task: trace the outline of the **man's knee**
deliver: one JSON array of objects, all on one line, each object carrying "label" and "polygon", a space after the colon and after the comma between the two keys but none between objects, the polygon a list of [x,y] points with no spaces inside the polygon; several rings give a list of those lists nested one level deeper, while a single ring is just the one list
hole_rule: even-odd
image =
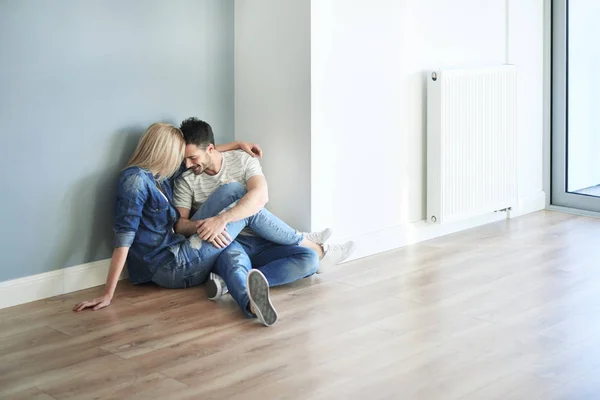
[{"label": "man's knee", "polygon": [[245,269],[249,269],[251,265],[250,259],[244,249],[235,242],[234,242],[225,249],[219,256],[216,261],[214,271],[224,277],[229,274],[234,272],[241,268]]},{"label": "man's knee", "polygon": [[204,219],[216,216],[224,210],[226,210],[234,206],[247,192],[246,187],[242,184],[237,182],[233,182],[218,187],[209,197],[199,210],[193,215],[192,220]]},{"label": "man's knee", "polygon": [[243,262],[249,258],[245,252],[240,246],[235,246],[231,245],[226,248],[222,252],[217,259],[217,263],[224,263],[230,265],[237,264]]},{"label": "man's knee", "polygon": [[230,197],[234,200],[238,200],[242,198],[247,192],[245,185],[238,182],[233,182],[219,186],[210,196]]}]

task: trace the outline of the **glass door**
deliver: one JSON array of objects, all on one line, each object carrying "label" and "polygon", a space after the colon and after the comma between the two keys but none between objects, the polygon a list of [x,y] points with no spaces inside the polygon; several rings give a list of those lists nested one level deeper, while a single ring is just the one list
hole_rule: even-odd
[{"label": "glass door", "polygon": [[600,212],[600,10],[600,0],[552,0],[552,175],[552,204],[577,209]]}]

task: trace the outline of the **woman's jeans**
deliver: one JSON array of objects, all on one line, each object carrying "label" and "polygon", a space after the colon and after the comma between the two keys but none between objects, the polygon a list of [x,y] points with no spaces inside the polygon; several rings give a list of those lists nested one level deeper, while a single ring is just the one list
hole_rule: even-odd
[{"label": "woman's jeans", "polygon": [[[183,288],[201,284],[206,280],[215,262],[224,249],[217,248],[211,243],[202,240],[195,234],[180,245],[170,249],[175,254],[175,261],[158,268],[152,280],[160,286],[168,288]],[[227,224],[227,231],[233,241],[245,227],[249,227],[259,236],[271,242],[282,245],[297,245],[303,240],[303,236],[264,208],[256,214],[245,219]],[[243,197],[246,192],[245,186],[238,183],[231,183],[219,187],[207,200],[195,215],[194,219],[205,219],[216,216],[222,211]]]}]

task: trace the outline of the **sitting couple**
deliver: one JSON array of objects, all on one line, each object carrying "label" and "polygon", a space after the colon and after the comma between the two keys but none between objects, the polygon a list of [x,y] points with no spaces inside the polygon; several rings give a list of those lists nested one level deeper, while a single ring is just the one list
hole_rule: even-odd
[{"label": "sitting couple", "polygon": [[[121,172],[117,188],[114,221],[115,243],[104,296],[77,304],[74,311],[90,308],[97,310],[110,305],[122,269],[127,261],[130,282],[134,284],[149,282],[168,288],[184,288],[201,284],[211,277],[207,284],[208,298],[215,299],[228,290],[246,315],[257,318],[268,327],[276,322],[277,314],[270,300],[268,287],[289,283],[312,275],[347,259],[353,250],[354,242],[348,242],[342,245],[326,245],[326,241],[331,235],[331,229],[316,233],[300,233],[263,208],[268,198],[267,183],[254,152],[260,154],[260,149],[244,143],[216,146],[210,125],[193,117],[181,123],[181,130],[171,125],[159,123],[151,125],[143,135],[127,167]],[[180,167],[185,158],[185,169]]]}]

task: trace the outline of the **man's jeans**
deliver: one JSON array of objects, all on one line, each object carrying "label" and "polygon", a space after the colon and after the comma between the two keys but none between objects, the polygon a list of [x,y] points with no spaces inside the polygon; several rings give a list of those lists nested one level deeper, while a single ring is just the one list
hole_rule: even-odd
[{"label": "man's jeans", "polygon": [[[319,260],[315,251],[296,245],[281,245],[258,236],[246,236],[241,234],[220,254],[214,266],[213,271],[224,279],[231,294],[243,312],[249,316],[253,316],[248,310],[249,300],[246,288],[246,277],[251,268],[259,269],[266,277],[271,287],[286,284],[313,275],[318,270]],[[221,196],[229,197],[233,196],[241,198],[239,191],[246,192],[242,184],[228,184],[220,187]],[[191,219],[196,220],[204,219],[211,215],[216,215],[214,208],[207,202],[202,207]],[[287,232],[282,232],[283,236],[276,241],[281,244],[287,237]]]},{"label": "man's jeans", "polygon": [[213,271],[224,279],[231,294],[243,312],[252,317],[248,309],[249,299],[247,292],[246,276],[252,267],[261,271],[267,279],[270,286],[277,286],[293,282],[312,275],[318,270],[319,261],[316,251],[295,245],[279,245],[257,236],[245,236],[240,235],[221,254],[218,258]]},{"label": "man's jeans", "polygon": [[[196,233],[180,245],[170,249],[175,255],[174,262],[161,266],[154,274],[152,280],[160,286],[170,288],[183,288],[197,285],[203,283],[207,278],[212,268],[223,249],[218,249],[210,243],[202,241]],[[256,233],[272,242],[287,245],[298,245],[304,237],[264,208],[256,214],[245,219],[227,224],[227,231],[234,241],[244,227],[249,227]],[[194,219],[206,219],[217,215],[243,197],[246,192],[245,187],[238,183],[232,183],[219,187],[207,200],[196,214]]]}]

